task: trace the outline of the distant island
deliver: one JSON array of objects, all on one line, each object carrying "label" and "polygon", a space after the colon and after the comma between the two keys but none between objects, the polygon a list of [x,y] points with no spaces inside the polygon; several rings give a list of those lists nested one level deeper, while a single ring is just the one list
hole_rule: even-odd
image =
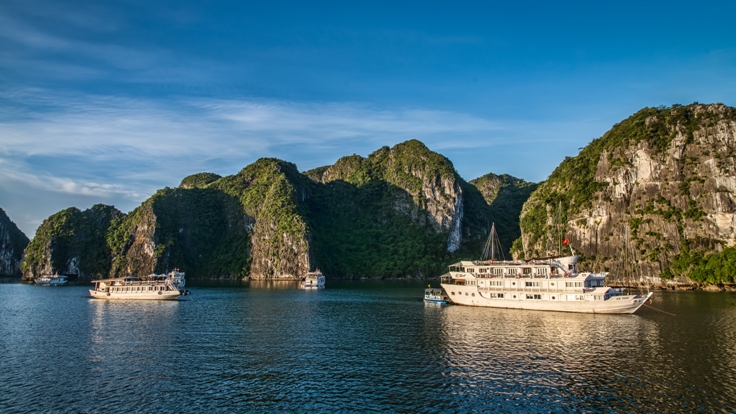
[{"label": "distant island", "polygon": [[565,158],[544,183],[532,183],[506,175],[489,174],[470,181],[462,180],[449,160],[416,140],[378,149],[367,157],[353,155],[340,158],[335,164],[300,173],[294,164],[273,158],[260,159],[234,175],[225,177],[206,172],[185,177],[178,188],[163,188],[127,215],[111,206],[97,205],[83,212],[72,207],[46,218],[30,242],[0,209],[0,273],[29,280],[40,274],[57,272],[82,280],[111,275],[160,273],[175,267],[186,270],[189,279],[246,279],[293,280],[319,266],[330,279],[437,277],[451,261],[478,258],[491,226],[495,222],[508,258],[528,259],[556,255],[565,237],[582,257],[582,269],[611,272],[612,284],[725,288],[736,283],[736,165],[736,109],[719,104],[696,104],[642,109],[581,150],[577,156]]}]

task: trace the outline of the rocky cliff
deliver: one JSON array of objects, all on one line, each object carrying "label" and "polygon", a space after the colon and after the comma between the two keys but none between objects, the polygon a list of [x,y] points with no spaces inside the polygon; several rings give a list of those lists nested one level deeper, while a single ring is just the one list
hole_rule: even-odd
[{"label": "rocky cliff", "polygon": [[245,215],[237,199],[218,190],[205,188],[177,189],[167,188],[159,191],[132,212],[116,221],[111,227],[107,238],[111,253],[112,266],[111,274],[117,276],[128,275],[147,275],[153,273],[162,273],[175,268],[184,269],[191,278],[207,276],[213,278],[236,278],[247,274],[248,254],[248,241]]},{"label": "rocky cliff", "polygon": [[210,184],[210,188],[222,191],[239,200],[244,213],[244,222],[250,238],[249,267],[244,273],[253,279],[295,279],[314,269],[311,251],[311,234],[305,218],[306,212],[303,203],[308,195],[307,185],[310,180],[298,172],[294,164],[275,159],[260,159],[233,176],[225,177]]},{"label": "rocky cliff", "polygon": [[513,242],[522,235],[519,223],[519,218],[524,204],[538,185],[506,174],[500,175],[490,173],[468,182],[478,189],[489,207],[488,215],[495,223],[504,254],[506,258],[511,258],[510,250]]},{"label": "rocky cliff", "polygon": [[9,219],[4,210],[0,209],[0,276],[21,277],[21,267],[23,256],[23,252],[29,242],[28,237]]},{"label": "rocky cliff", "polygon": [[31,280],[41,274],[57,273],[70,276],[70,279],[89,279],[105,276],[109,273],[111,265],[111,253],[106,240],[111,223],[124,215],[114,207],[98,204],[84,211],[72,207],[57,213],[45,220],[38,229],[34,238],[26,248],[22,268],[23,280]]},{"label": "rocky cliff", "polygon": [[733,283],[736,272],[735,234],[736,190],[736,109],[719,104],[711,105],[692,104],[687,106],[645,108],[615,126],[603,136],[593,141],[575,157],[568,157],[532,195],[524,206],[521,217],[522,237],[515,242],[514,254],[528,258],[557,254],[561,238],[567,238],[584,257],[583,266],[593,270],[609,270],[613,284],[690,283]]},{"label": "rocky cliff", "polygon": [[490,225],[486,203],[476,188],[466,183],[457,175],[451,162],[444,157],[431,151],[419,141],[413,140],[392,147],[384,147],[364,158],[357,155],[341,158],[333,165],[305,172],[315,182],[310,188],[311,196],[306,199],[310,224],[313,229],[315,261],[325,272],[351,278],[366,277],[392,277],[436,275],[442,273],[448,263],[460,256],[478,256]]},{"label": "rocky cliff", "polygon": [[[334,165],[300,173],[294,164],[275,159],[261,159],[234,175],[222,177],[211,173],[196,174],[183,179],[179,188],[161,190],[129,214],[116,216],[109,224],[101,244],[107,249],[107,271],[113,275],[160,273],[175,267],[183,269],[190,278],[244,278],[278,280],[294,279],[318,267],[333,278],[359,278],[425,276],[440,274],[449,262],[463,258],[478,257],[491,224],[490,209],[479,190],[459,177],[448,159],[431,151],[418,141],[409,141],[391,148],[383,147],[364,159],[356,155],[339,159]],[[85,258],[76,248],[67,248],[68,232],[80,237],[74,223],[83,223],[76,217],[81,213],[71,208],[51,217],[48,224],[41,227],[26,266],[29,274],[56,268],[68,270]],[[92,273],[76,272],[83,278]]]},{"label": "rocky cliff", "polygon": [[[394,208],[411,216],[414,221],[421,225],[428,225],[437,233],[447,233],[447,251],[451,253],[459,249],[462,241],[463,195],[461,180],[450,161],[441,155],[431,151],[423,144],[415,139],[391,147],[384,147],[364,158],[357,155],[341,158],[335,164],[324,169],[319,180],[324,183],[340,180],[359,187],[371,182],[384,182],[401,190],[394,201]],[[311,172],[307,175],[316,176],[316,172]],[[410,197],[401,197],[402,193]]]}]

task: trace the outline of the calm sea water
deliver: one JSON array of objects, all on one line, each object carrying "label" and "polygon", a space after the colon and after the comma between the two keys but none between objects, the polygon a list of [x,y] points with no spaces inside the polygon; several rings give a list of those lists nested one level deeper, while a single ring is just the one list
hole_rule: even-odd
[{"label": "calm sea water", "polygon": [[424,305],[421,299],[425,282],[329,282],[324,291],[301,291],[292,283],[268,284],[190,284],[194,299],[184,302],[109,302],[85,298],[87,286],[43,287],[17,283],[0,284],[0,412],[226,412],[379,411],[402,412],[693,412],[734,412],[736,408],[736,295],[726,293],[656,292],[651,306],[676,315],[672,316],[646,308],[635,315],[587,315]]}]

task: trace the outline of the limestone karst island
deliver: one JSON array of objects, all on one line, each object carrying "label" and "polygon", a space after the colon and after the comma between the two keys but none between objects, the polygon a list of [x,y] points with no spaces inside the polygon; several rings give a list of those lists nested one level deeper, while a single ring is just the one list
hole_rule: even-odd
[{"label": "limestone karst island", "polygon": [[184,177],[177,188],[162,188],[128,214],[102,203],[84,211],[71,207],[53,214],[41,224],[31,242],[0,209],[0,274],[29,281],[42,274],[59,273],[81,282],[108,276],[160,273],[173,268],[185,268],[189,279],[293,280],[317,267],[334,279],[397,278],[436,278],[454,261],[478,258],[494,222],[506,257],[525,259],[558,255],[560,236],[568,239],[581,257],[581,269],[610,272],[608,284],[715,290],[733,289],[736,275],[736,110],[723,104],[696,104],[641,109],[571,156],[562,160],[545,182],[531,183],[496,171],[466,182],[448,159],[415,140],[377,149],[366,157],[351,154],[323,167],[303,172],[287,160],[264,158],[227,177],[207,172]]}]

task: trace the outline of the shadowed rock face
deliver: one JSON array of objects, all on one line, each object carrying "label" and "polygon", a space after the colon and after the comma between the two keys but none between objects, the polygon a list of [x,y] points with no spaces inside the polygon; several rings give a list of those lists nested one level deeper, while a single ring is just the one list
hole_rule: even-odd
[{"label": "shadowed rock face", "polygon": [[[736,110],[722,105],[693,105],[682,107],[644,109],[616,126],[602,137],[594,141],[575,158],[566,159],[532,196],[523,208],[521,221],[522,237],[515,254],[530,257],[556,254],[558,243],[555,231],[559,222],[562,234],[584,257],[583,265],[592,270],[610,270],[613,283],[663,283],[659,276],[681,278],[697,265],[692,256],[721,251],[736,244],[736,203],[733,196],[736,191]],[[626,266],[624,257],[629,257],[630,263]],[[683,277],[679,282],[691,282]],[[561,220],[556,221],[559,209]]]},{"label": "shadowed rock face", "polygon": [[0,276],[20,277],[23,252],[30,241],[27,237],[9,218],[4,211],[0,208]]},{"label": "shadowed rock face", "polygon": [[537,184],[525,181],[506,174],[500,175],[490,173],[468,182],[479,190],[489,207],[488,215],[495,224],[505,258],[511,258],[510,251],[513,241],[520,237],[519,217],[524,204],[529,198],[532,192],[537,188]]}]

